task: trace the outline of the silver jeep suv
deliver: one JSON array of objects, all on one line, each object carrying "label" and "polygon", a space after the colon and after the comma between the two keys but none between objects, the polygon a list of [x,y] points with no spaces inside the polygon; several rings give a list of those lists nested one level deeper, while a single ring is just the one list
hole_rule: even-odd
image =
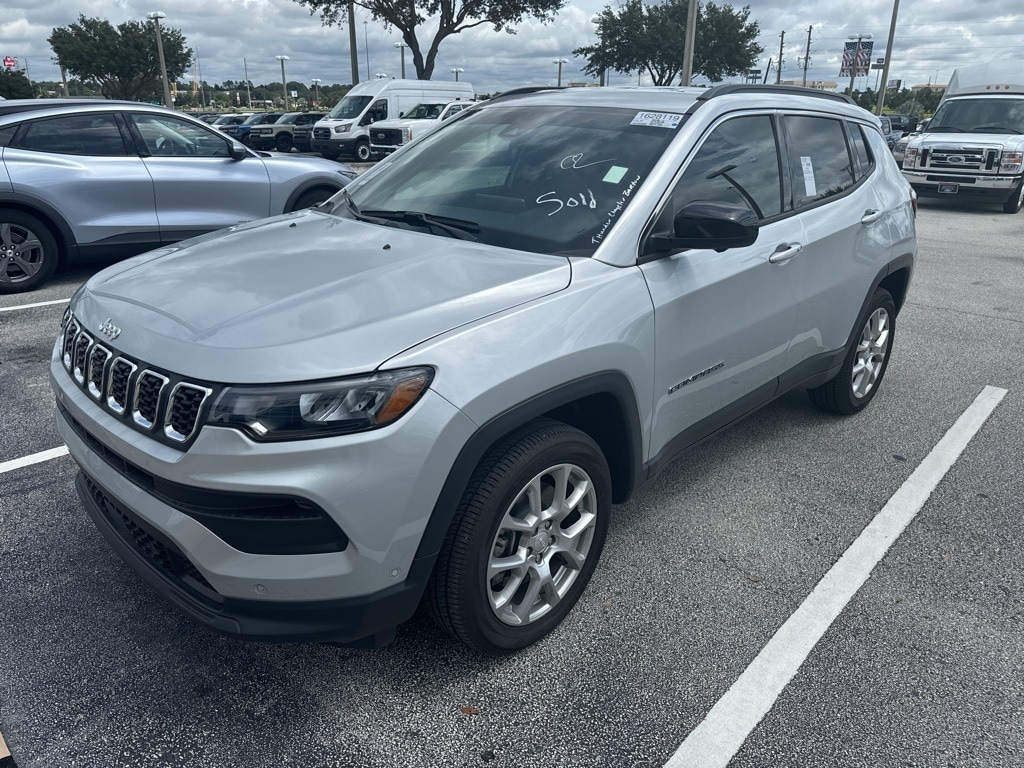
[{"label": "silver jeep suv", "polygon": [[449,633],[473,648],[499,655],[529,645],[557,626],[583,592],[601,552],[611,511],[688,447],[797,386],[827,411],[853,415],[876,396],[890,358],[897,314],[906,297],[916,250],[913,193],[892,160],[876,118],[839,96],[793,88],[733,85],[707,89],[548,89],[510,93],[476,106],[408,145],[317,208],[242,225],[134,258],[95,275],[73,298],[50,362],[61,433],[81,469],[76,485],[89,514],[120,556],[180,609],[214,629],[246,637],[383,645],[422,603]]}]

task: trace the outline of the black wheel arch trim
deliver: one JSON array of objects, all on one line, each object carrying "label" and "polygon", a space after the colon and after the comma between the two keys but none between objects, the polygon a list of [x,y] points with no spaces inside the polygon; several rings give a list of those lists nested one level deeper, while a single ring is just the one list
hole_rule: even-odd
[{"label": "black wheel arch trim", "polygon": [[333,189],[332,195],[344,187],[345,185],[330,177],[319,177],[304,182],[295,189],[286,201],[284,209],[281,213],[288,213],[293,211],[296,204],[302,195],[312,190],[321,188],[326,189]]},{"label": "black wheel arch trim", "polygon": [[604,371],[565,383],[511,407],[479,427],[462,448],[447,477],[435,504],[416,553],[416,560],[429,559],[432,563],[440,549],[460,501],[475,469],[488,450],[505,435],[537,418],[554,414],[553,418],[587,398],[612,397],[619,408],[623,423],[615,426],[615,433],[621,428],[624,445],[619,445],[619,457],[608,456],[611,432],[602,437],[591,435],[598,442],[613,468],[613,502],[618,503],[625,501],[642,481],[642,431],[635,390],[625,375],[616,371]]}]

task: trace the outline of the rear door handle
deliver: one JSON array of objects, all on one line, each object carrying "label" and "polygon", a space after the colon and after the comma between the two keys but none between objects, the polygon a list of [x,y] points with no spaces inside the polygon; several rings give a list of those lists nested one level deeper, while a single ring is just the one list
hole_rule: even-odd
[{"label": "rear door handle", "polygon": [[780,244],[775,251],[768,258],[768,262],[777,264],[787,262],[802,251],[802,244],[796,243]]},{"label": "rear door handle", "polygon": [[860,220],[862,224],[870,224],[876,222],[884,215],[884,211],[879,210],[867,209]]}]

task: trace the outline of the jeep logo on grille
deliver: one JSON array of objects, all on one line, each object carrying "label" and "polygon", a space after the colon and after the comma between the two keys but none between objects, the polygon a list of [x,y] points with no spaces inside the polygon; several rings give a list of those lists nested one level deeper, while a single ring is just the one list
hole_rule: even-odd
[{"label": "jeep logo on grille", "polygon": [[946,159],[947,163],[952,164],[963,164],[966,160],[965,156],[959,155],[949,155]]},{"label": "jeep logo on grille", "polygon": [[111,340],[116,340],[122,330],[111,322],[111,318],[108,318],[98,326],[98,330],[105,335]]}]

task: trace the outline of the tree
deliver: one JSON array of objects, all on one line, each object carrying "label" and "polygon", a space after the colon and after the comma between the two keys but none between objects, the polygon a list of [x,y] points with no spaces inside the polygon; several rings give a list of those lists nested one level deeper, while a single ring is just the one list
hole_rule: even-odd
[{"label": "tree", "polygon": [[31,84],[24,72],[17,70],[7,70],[5,69],[0,72],[0,95],[7,99],[33,98],[35,95]]},{"label": "tree", "polygon": [[[656,85],[669,85],[682,70],[685,52],[685,34],[688,0],[671,0],[659,5],[646,5],[640,0],[628,0],[615,11],[606,5],[598,20],[599,43],[574,50],[572,54],[588,58],[583,71],[595,76],[609,69],[625,72],[647,71]],[[699,8],[693,59],[693,73],[717,82],[728,76],[740,74],[753,66],[763,49],[756,41],[759,34],[759,23],[748,21],[750,12],[749,5],[736,12],[731,5],[705,2]]]},{"label": "tree", "polygon": [[[79,15],[77,22],[65,27],[54,28],[48,40],[62,66],[84,81],[97,83],[104,97],[109,99],[150,100],[159,99],[163,94],[154,25],[135,21],[122,22],[116,29],[108,21]],[[188,68],[192,55],[180,30],[161,26],[162,43],[168,78],[171,83],[182,76]]]},{"label": "tree", "polygon": [[[355,4],[369,11],[374,19],[398,30],[409,49],[418,79],[429,80],[433,74],[440,45],[448,37],[484,24],[492,24],[495,30],[515,34],[513,26],[529,16],[548,23],[565,4],[566,0],[420,0],[419,4],[414,0],[358,0]],[[300,4],[310,9],[310,13],[319,13],[325,26],[339,24],[347,19],[348,0],[295,0]],[[436,19],[436,30],[432,35],[422,27],[431,19]],[[429,43],[425,55],[419,38],[421,33]]]}]

